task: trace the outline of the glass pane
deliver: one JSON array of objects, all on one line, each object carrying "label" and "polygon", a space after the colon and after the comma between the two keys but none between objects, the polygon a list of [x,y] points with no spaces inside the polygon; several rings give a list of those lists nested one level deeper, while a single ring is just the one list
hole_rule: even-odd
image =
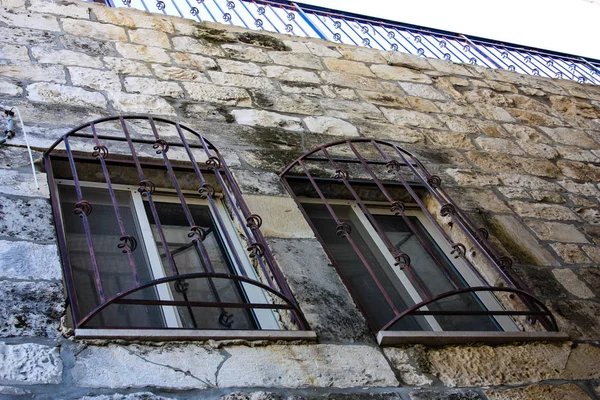
[{"label": "glass pane", "polygon": [[[114,208],[107,189],[82,187],[83,196],[92,206],[92,212],[87,218],[89,223],[95,255],[106,300],[119,293],[136,287],[128,256],[117,247],[120,242],[121,232],[118,226]],[[58,189],[70,262],[78,301],[82,316],[86,315],[100,304],[82,218],[73,212],[77,199],[74,186],[59,185]],[[89,322],[85,327],[164,327],[163,315],[157,307],[115,305],[108,307]],[[130,193],[126,191],[115,191],[120,214],[127,234],[133,236],[137,241],[137,248],[132,254],[141,284],[153,279],[147,258],[144,243],[136,220],[133,215],[133,205]],[[157,300],[157,294],[153,288],[148,288],[127,297],[130,299]]]},{"label": "glass pane", "polygon": [[[205,231],[207,237],[200,243],[196,243],[187,235],[190,231],[190,224],[181,205],[177,203],[154,202],[155,206],[168,247],[180,275],[206,272],[210,272],[210,268],[217,273],[235,274],[232,265],[232,261],[217,230],[208,207],[200,205],[188,205],[194,222]],[[170,291],[174,300],[179,301],[241,303],[247,302],[245,294],[238,283],[229,279],[210,278],[190,279],[170,282]],[[183,328],[218,329],[256,329],[256,325],[251,311],[239,308],[203,307],[180,306],[176,309]],[[167,252],[161,241],[149,203],[144,201],[145,208],[160,255],[164,270],[168,275],[172,275],[167,256]]]},{"label": "glass pane", "polygon": [[[336,224],[325,206],[321,204],[302,204],[330,253],[341,274],[375,329],[379,330],[395,316],[393,309],[383,296],[373,277],[353,249],[348,240],[341,236],[336,235]],[[414,304],[404,287],[365,229],[357,220],[349,206],[333,206],[334,211],[341,220],[351,226],[351,236],[360,252],[365,258],[373,273],[384,288],[397,310],[401,311],[407,308],[407,304]],[[429,330],[428,325],[422,317],[406,317],[391,327],[391,330]]]},{"label": "glass pane", "polygon": [[[432,297],[459,288],[467,288],[467,284],[454,265],[415,216],[408,217],[414,230],[414,232],[401,217],[389,215],[374,215],[376,222],[399,251],[408,254],[411,260],[411,266],[421,283]],[[492,316],[436,316],[436,319],[444,331],[492,331],[500,329]],[[476,295],[469,293],[443,299],[428,305],[429,310],[468,311],[482,311],[486,310]]]}]

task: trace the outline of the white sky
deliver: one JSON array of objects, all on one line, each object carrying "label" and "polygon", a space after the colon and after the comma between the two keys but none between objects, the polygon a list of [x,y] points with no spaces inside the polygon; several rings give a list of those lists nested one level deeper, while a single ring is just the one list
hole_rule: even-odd
[{"label": "white sky", "polygon": [[416,0],[301,0],[301,2],[402,22],[478,36],[503,41],[600,59],[600,0]]}]

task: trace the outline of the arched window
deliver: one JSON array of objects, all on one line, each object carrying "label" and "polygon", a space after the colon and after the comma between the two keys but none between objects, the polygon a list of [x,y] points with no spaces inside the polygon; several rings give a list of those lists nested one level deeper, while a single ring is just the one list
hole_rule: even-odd
[{"label": "arched window", "polygon": [[506,331],[508,336],[521,331],[557,331],[556,321],[545,305],[531,295],[512,268],[512,258],[499,254],[489,243],[487,230],[477,227],[447,194],[439,177],[431,174],[410,152],[385,141],[361,138],[339,141],[320,146],[303,155],[286,168],[281,176],[286,187],[296,200],[339,274],[374,331],[381,338],[402,336],[392,332],[411,331],[428,331],[443,335],[445,331],[465,331],[477,337],[477,332]]},{"label": "arched window", "polygon": [[[168,329],[170,333],[157,335],[161,338],[198,337],[198,330],[210,330],[209,337],[220,338],[220,331],[245,331],[272,330],[268,337],[284,339],[290,330],[306,330],[308,326],[260,230],[261,218],[250,211],[222,155],[208,140],[186,126],[160,118],[130,116],[102,118],[75,128],[56,141],[43,156],[49,180],[54,218],[73,324],[80,337],[127,336],[126,330],[135,336],[145,335],[140,329]],[[260,334],[238,333],[238,337],[261,337]],[[222,337],[237,337],[223,332]]]}]

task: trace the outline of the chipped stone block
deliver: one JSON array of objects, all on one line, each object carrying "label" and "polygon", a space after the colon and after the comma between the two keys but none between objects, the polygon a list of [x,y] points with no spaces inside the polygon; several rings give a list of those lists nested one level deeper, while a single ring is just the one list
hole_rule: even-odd
[{"label": "chipped stone block", "polygon": [[127,92],[156,96],[162,96],[176,98],[180,98],[184,96],[183,89],[175,82],[159,81],[151,78],[127,77],[124,80],[125,87]]},{"label": "chipped stone block", "polygon": [[462,132],[475,134],[479,132],[477,125],[470,120],[455,116],[450,116],[441,114],[437,116],[448,128],[450,130],[454,132]]},{"label": "chipped stone block", "polygon": [[0,26],[0,42],[5,42],[11,45],[52,45],[55,41],[55,37],[53,32],[44,31],[24,28]]},{"label": "chipped stone block", "polygon": [[118,75],[111,71],[102,71],[94,69],[75,67],[69,67],[68,69],[71,79],[72,84],[75,86],[79,86],[93,89],[111,91],[121,91],[121,82]]},{"label": "chipped stone block", "polygon": [[117,51],[125,58],[154,63],[163,63],[170,64],[170,59],[166,51],[163,48],[142,45],[138,45],[126,43],[122,43],[118,42],[116,46]]},{"label": "chipped stone block", "polygon": [[[362,98],[368,102],[372,104],[381,105],[388,107],[407,107],[409,106],[404,96],[397,95],[392,93],[386,93],[370,91],[366,91],[360,90],[359,93]],[[422,111],[424,110],[417,109],[417,111]],[[429,112],[429,110],[426,111]]]},{"label": "chipped stone block", "polygon": [[432,86],[414,83],[404,82],[400,82],[399,84],[406,93],[412,96],[434,100],[445,100],[447,99],[434,88]]},{"label": "chipped stone block", "polygon": [[331,71],[335,71],[342,72],[370,77],[376,77],[373,73],[364,63],[342,59],[336,58],[324,58],[323,60],[325,67]]},{"label": "chipped stone block", "polygon": [[67,50],[52,50],[40,47],[35,47],[31,49],[32,55],[37,62],[44,64],[56,64],[76,66],[95,68],[102,68],[103,65],[100,59],[92,57],[84,53]]},{"label": "chipped stone block", "polygon": [[104,57],[104,61],[110,69],[117,73],[125,75],[132,75],[147,76],[152,75],[148,66],[144,63],[136,61],[126,59],[122,58],[110,57]]},{"label": "chipped stone block", "polygon": [[381,90],[381,87],[378,81],[374,79],[342,72],[330,71],[322,71],[320,74],[321,78],[328,84],[359,89],[366,90]]},{"label": "chipped stone block", "polygon": [[201,55],[213,57],[214,56],[220,57],[224,57],[225,55],[224,51],[220,47],[206,44],[205,43],[191,37],[184,36],[182,37],[176,37],[172,38],[173,48],[177,51],[184,53],[201,54]]},{"label": "chipped stone block", "polygon": [[221,46],[224,51],[229,58],[245,61],[249,61],[263,63],[270,63],[271,59],[264,50],[257,48],[243,45],[235,44],[222,44]]},{"label": "chipped stone block", "polygon": [[467,153],[468,158],[479,168],[486,171],[512,173],[522,173],[523,171],[517,163],[510,157],[501,153],[490,153],[473,151]]},{"label": "chipped stone block", "polygon": [[535,344],[508,346],[482,346],[478,347],[464,346],[429,350],[427,356],[433,372],[446,386],[455,387],[464,387],[512,385],[537,382],[550,379],[557,379],[565,368],[570,352],[570,347],[569,343],[560,345],[535,343]]},{"label": "chipped stone block", "polygon": [[0,343],[0,382],[11,384],[24,384],[28,385],[45,384],[56,384],[62,382],[62,374],[63,366],[58,347],[53,347],[31,343],[17,344],[12,344]]},{"label": "chipped stone block", "polygon": [[[440,131],[432,130],[426,132],[426,135],[431,142],[435,145],[444,147],[462,149],[474,149],[475,147],[471,140],[469,135],[463,133],[444,131]],[[478,156],[476,154],[473,158],[473,154],[471,151],[468,156],[473,159]]]},{"label": "chipped stone block", "polygon": [[371,65],[371,71],[381,79],[399,81],[419,83],[424,83],[428,84],[432,82],[431,78],[424,74],[419,72],[417,72],[413,69],[405,68],[399,66],[385,65]]},{"label": "chipped stone block", "polygon": [[47,82],[64,83],[66,82],[64,69],[62,66],[54,65],[38,65],[21,62],[15,62],[17,63],[5,64],[0,64],[0,75],[2,75],[18,79]]},{"label": "chipped stone block", "polygon": [[595,141],[582,131],[577,129],[558,127],[560,128],[556,128],[540,127],[544,132],[555,141],[559,143],[580,147],[587,149],[597,149],[600,147]]},{"label": "chipped stone block", "polygon": [[105,23],[128,27],[129,28],[144,28],[169,33],[173,33],[174,31],[173,24],[165,17],[154,14],[149,14],[143,11],[132,9],[124,9],[101,6],[94,6],[93,11],[97,20]]},{"label": "chipped stone block", "polygon": [[385,64],[386,62],[382,52],[374,49],[370,49],[362,47],[356,46],[345,45],[343,46],[338,46],[336,49],[342,54],[343,58],[354,61],[358,61],[368,63]]},{"label": "chipped stone block", "polygon": [[299,118],[282,115],[272,112],[248,109],[242,110],[233,110],[231,113],[234,117],[237,123],[243,125],[261,126],[268,127],[280,128],[293,131],[302,131],[303,129]]},{"label": "chipped stone block", "polygon": [[267,77],[274,78],[285,81],[308,83],[312,83],[317,84],[321,82],[321,79],[313,72],[300,69],[293,69],[288,67],[271,65],[263,67],[264,70]]},{"label": "chipped stone block", "polygon": [[359,136],[356,127],[345,121],[336,118],[328,117],[306,117],[303,121],[311,132],[320,133],[337,136]]},{"label": "chipped stone block", "polygon": [[435,117],[427,114],[406,110],[398,110],[381,107],[380,109],[388,120],[392,123],[398,125],[403,126],[405,125],[426,128],[444,129],[442,123]]},{"label": "chipped stone block", "polygon": [[105,40],[126,42],[128,39],[124,28],[113,25],[104,24],[92,21],[71,19],[65,19],[62,21],[63,31],[75,36],[81,36],[94,38],[98,40]]},{"label": "chipped stone block", "polygon": [[13,279],[46,280],[61,280],[61,266],[56,245],[45,245],[22,241],[8,241],[0,240],[0,277],[4,278]]},{"label": "chipped stone block", "polygon": [[158,31],[150,29],[137,29],[128,31],[131,42],[142,45],[159,47],[169,49],[171,46],[167,35],[163,32]]},{"label": "chipped stone block", "polygon": [[184,83],[183,86],[193,100],[210,102],[227,105],[231,105],[245,107],[250,107],[252,103],[250,96],[246,90],[234,87],[225,87],[202,83]]},{"label": "chipped stone block", "polygon": [[168,81],[190,81],[197,82],[208,83],[209,81],[205,75],[201,72],[188,68],[182,68],[166,66],[158,64],[153,64],[152,68],[156,76],[160,79]]},{"label": "chipped stone block", "polygon": [[585,181],[600,181],[600,167],[590,164],[573,161],[560,160],[557,161],[557,165],[561,170],[564,175],[571,178],[580,180]]},{"label": "chipped stone block", "polygon": [[243,62],[234,60],[224,59],[217,59],[217,62],[222,72],[248,75],[257,76],[263,76],[264,74],[263,70],[258,65],[251,62]]},{"label": "chipped stone block", "polygon": [[165,99],[155,96],[140,94],[131,94],[119,92],[109,92],[108,97],[114,108],[122,112],[130,113],[149,114],[172,115],[176,114],[174,109]]},{"label": "chipped stone block", "polygon": [[28,98],[32,101],[37,101],[41,102],[63,104],[73,106],[85,106],[99,108],[106,108],[107,104],[106,100],[103,95],[97,92],[87,91],[81,88],[48,83],[35,83],[27,86]]},{"label": "chipped stone block", "polygon": [[320,106],[318,103],[304,96],[295,94],[284,94],[274,91],[252,90],[250,92],[253,99],[253,103],[259,108],[263,108],[286,113],[290,113],[312,115],[318,115],[322,114]]},{"label": "chipped stone block", "polygon": [[483,103],[475,103],[471,105],[473,105],[482,116],[488,119],[496,121],[507,122],[515,122],[515,118],[507,111],[503,108]]},{"label": "chipped stone block", "polygon": [[3,289],[0,293],[0,319],[5,322],[0,326],[0,337],[42,337],[55,338],[59,336],[59,330],[60,319],[64,313],[65,309],[62,283],[50,282],[20,282],[2,281]]}]

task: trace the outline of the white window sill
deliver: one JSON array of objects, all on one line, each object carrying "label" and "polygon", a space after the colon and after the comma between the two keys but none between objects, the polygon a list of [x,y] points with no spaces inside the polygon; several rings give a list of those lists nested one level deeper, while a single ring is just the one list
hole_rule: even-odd
[{"label": "white window sill", "polygon": [[242,340],[303,341],[316,342],[317,338],[316,333],[312,331],[274,330],[202,330],[180,329],[75,329],[75,339],[112,339],[133,340],[156,341],[179,340],[192,340],[196,341],[209,340],[234,340],[238,339]]},{"label": "white window sill", "polygon": [[559,332],[478,332],[448,331],[444,332],[418,331],[380,331],[377,336],[377,341],[380,346],[412,344],[437,345],[462,344],[473,343],[496,344],[503,344],[515,342],[546,341],[564,341],[569,340],[569,336],[565,333]]}]

